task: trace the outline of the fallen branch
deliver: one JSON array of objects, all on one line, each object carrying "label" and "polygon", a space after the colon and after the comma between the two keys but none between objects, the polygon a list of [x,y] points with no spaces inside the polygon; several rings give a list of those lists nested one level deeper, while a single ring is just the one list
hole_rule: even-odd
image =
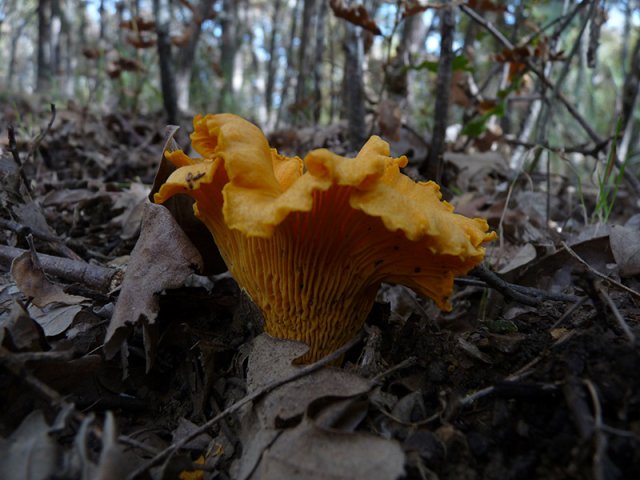
[{"label": "fallen branch", "polygon": [[579,297],[572,295],[568,295],[549,292],[535,288],[510,283],[504,280],[485,266],[481,265],[473,270],[471,274],[479,278],[488,286],[496,290],[505,296],[525,305],[537,307],[543,300],[562,301],[575,302],[579,300]]},{"label": "fallen branch", "polygon": [[[43,269],[47,274],[55,276],[67,281],[80,283],[101,292],[108,293],[118,286],[122,279],[123,274],[121,270],[87,263],[83,261],[75,260],[43,254],[37,254]],[[14,259],[28,250],[2,245],[0,245],[0,266],[8,271]]]}]

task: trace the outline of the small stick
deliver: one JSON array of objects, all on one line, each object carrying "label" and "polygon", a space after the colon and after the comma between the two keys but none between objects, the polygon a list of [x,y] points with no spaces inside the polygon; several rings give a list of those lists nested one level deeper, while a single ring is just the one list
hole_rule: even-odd
[{"label": "small stick", "polygon": [[591,380],[585,379],[583,381],[590,395],[593,407],[593,413],[594,429],[593,433],[594,437],[594,452],[592,461],[593,475],[596,480],[604,480],[606,476],[603,469],[603,461],[605,458],[607,446],[607,439],[602,430],[603,425],[602,416],[602,410],[597,391],[595,386]]},{"label": "small stick", "polygon": [[590,272],[604,280],[634,296],[640,298],[640,294],[634,290],[611,278],[595,269],[591,266],[574,251],[563,241],[561,244],[567,251],[571,256],[575,258],[578,262],[585,266]]},{"label": "small stick", "polygon": [[[105,267],[71,259],[38,253],[38,258],[45,272],[46,273],[68,281],[82,283],[88,287],[104,293],[112,291],[120,282],[123,274],[120,270],[113,268]],[[13,260],[28,250],[2,245],[0,245],[0,266],[8,270]]]},{"label": "small stick", "polygon": [[44,138],[49,132],[56,118],[57,113],[55,104],[51,103],[50,105],[51,115],[50,120],[47,126],[44,130],[39,133],[33,141],[30,148],[30,156],[38,149],[41,143]]},{"label": "small stick", "polygon": [[370,380],[373,384],[377,384],[381,382],[384,378],[397,371],[403,369],[413,366],[417,363],[417,357],[409,357],[396,365],[380,373],[375,376]]},{"label": "small stick", "polygon": [[[19,175],[21,180],[23,184],[27,190],[29,196],[32,196],[31,188],[27,178],[24,172],[23,165],[18,152],[14,126],[10,125],[8,129],[9,149],[17,166]],[[19,185],[16,185],[16,188],[19,188]]]},{"label": "small stick", "polygon": [[609,295],[602,286],[601,282],[598,280],[594,280],[594,286],[598,294],[601,298],[607,304],[618,324],[631,343],[635,343],[635,336],[628,324],[627,324],[619,310]]},{"label": "small stick", "polygon": [[258,389],[233,404],[177,442],[171,445],[134,471],[128,477],[129,480],[134,479],[161,462],[166,458],[172,455],[178,450],[182,448],[190,441],[205,432],[223,418],[237,411],[243,406],[268,393],[280,386],[306,376],[335,361],[355,345],[362,340],[363,336],[362,330],[358,335],[337,350],[314,363],[306,366],[286,378],[277,380]]}]

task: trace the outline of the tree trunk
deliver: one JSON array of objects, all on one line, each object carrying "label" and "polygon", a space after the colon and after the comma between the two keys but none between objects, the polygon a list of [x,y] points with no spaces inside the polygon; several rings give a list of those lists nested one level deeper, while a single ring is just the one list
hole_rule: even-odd
[{"label": "tree trunk", "polygon": [[276,73],[276,60],[277,56],[276,51],[276,47],[278,32],[277,28],[281,5],[281,0],[275,0],[273,8],[273,14],[271,22],[271,33],[269,41],[269,58],[267,64],[267,75],[265,91],[265,104],[267,115],[267,123],[270,123],[271,111],[273,103],[273,95]]},{"label": "tree trunk", "polygon": [[153,6],[156,25],[157,45],[162,95],[164,108],[167,116],[167,122],[172,125],[178,125],[179,121],[175,81],[174,76],[168,21],[170,17],[169,6],[166,4],[161,4],[161,0],[153,0]]},{"label": "tree trunk", "polygon": [[[179,110],[184,112],[189,110],[190,102],[190,87],[192,72],[198,44],[202,30],[202,22],[192,18],[190,26],[192,30],[191,35],[186,45],[180,49],[179,54],[176,60],[175,79],[177,94],[177,101]],[[201,0],[197,8],[200,18],[203,19],[207,17],[211,11],[215,0]]]},{"label": "tree trunk", "polygon": [[309,46],[311,42],[309,41],[313,34],[313,18],[315,14],[315,0],[303,0],[302,26],[300,34],[300,44],[298,52],[298,71],[295,96],[295,107],[294,124],[299,125],[306,123],[309,117],[310,96],[309,79],[309,55]]},{"label": "tree trunk", "polygon": [[346,109],[345,113],[348,121],[348,133],[349,143],[352,150],[358,150],[363,144],[366,134],[365,109],[365,101],[362,64],[364,55],[363,50],[363,41],[361,29],[349,23],[345,23],[346,33],[344,45],[345,57],[344,77],[343,86],[343,97]]},{"label": "tree trunk", "polygon": [[39,0],[37,9],[38,23],[37,54],[37,63],[36,86],[38,92],[42,92],[49,89],[51,77],[51,55],[50,32],[51,34],[50,21],[51,5],[50,0]]},{"label": "tree trunk", "polygon": [[284,108],[287,103],[293,68],[293,55],[297,30],[298,17],[300,6],[300,0],[296,0],[292,14],[291,33],[287,50],[287,68],[281,93],[281,99],[278,111],[275,128],[277,129],[282,119]]},{"label": "tree trunk", "polygon": [[313,117],[316,124],[320,121],[322,109],[322,83],[324,62],[325,38],[325,25],[328,8],[328,1],[320,0],[319,10],[316,21],[316,33],[315,56],[313,69],[314,73],[314,94]]},{"label": "tree trunk", "polygon": [[[35,11],[31,11],[14,30],[11,31],[9,62],[7,73],[6,82],[7,89],[10,91],[12,90],[14,75],[15,77],[16,53],[18,44],[24,30],[30,22]],[[22,82],[18,82],[18,90],[22,90]]]},{"label": "tree trunk", "polygon": [[448,119],[450,90],[451,86],[453,53],[453,40],[455,29],[455,18],[453,6],[449,4],[441,11],[441,46],[436,86],[436,94],[434,114],[434,124],[431,143],[426,161],[420,165],[420,173],[429,179],[439,182],[442,174],[443,156],[445,145],[445,138]]},{"label": "tree trunk", "polygon": [[234,91],[233,82],[235,70],[235,58],[237,50],[237,34],[238,2],[235,0],[223,0],[223,5],[220,24],[222,29],[221,46],[221,59],[220,63],[223,74],[223,85],[220,92],[218,107],[218,112],[226,112],[234,110]]}]

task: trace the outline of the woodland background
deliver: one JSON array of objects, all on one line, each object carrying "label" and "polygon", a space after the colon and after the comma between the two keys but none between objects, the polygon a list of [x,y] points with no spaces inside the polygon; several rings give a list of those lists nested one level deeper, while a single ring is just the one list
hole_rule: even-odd
[{"label": "woodland background", "polygon": [[[298,0],[0,0],[0,478],[183,478],[310,478],[529,479],[640,479],[640,107],[640,0],[468,0],[464,1]],[[406,173],[417,180],[434,178],[460,214],[485,217],[499,239],[488,245],[484,266],[457,280],[450,313],[400,286],[382,285],[364,330],[345,353],[341,368],[292,366],[300,345],[271,341],[261,334],[261,316],[220,264],[194,271],[201,255],[215,251],[210,235],[185,234],[173,219],[192,218],[191,208],[177,213],[149,203],[149,195],[162,179],[162,153],[172,140],[187,149],[194,114],[235,112],[258,124],[282,153],[302,155],[319,146],[350,156],[374,133],[389,141],[393,155],[408,155]]]},{"label": "woodland background", "polygon": [[[442,154],[445,131],[449,128],[449,140],[475,143],[482,150],[496,148],[495,138],[512,147],[510,162],[513,166],[536,165],[540,153],[526,157],[533,145],[548,147],[555,159],[557,151],[604,154],[615,131],[620,133],[621,163],[638,150],[637,100],[639,59],[638,26],[640,16],[637,1],[548,1],[510,2],[472,1],[452,13],[437,2],[356,2],[309,0],[275,1],[209,0],[195,1],[11,1],[0,2],[0,77],[5,108],[17,107],[15,98],[28,97],[59,106],[71,101],[78,109],[164,114],[168,124],[181,124],[182,115],[230,110],[251,119],[267,131],[332,124],[345,119],[350,147],[356,150],[377,125],[393,141],[413,134],[432,146],[429,153],[432,170],[422,161],[421,172],[438,176],[436,161]],[[563,170],[563,161],[554,162]]]}]

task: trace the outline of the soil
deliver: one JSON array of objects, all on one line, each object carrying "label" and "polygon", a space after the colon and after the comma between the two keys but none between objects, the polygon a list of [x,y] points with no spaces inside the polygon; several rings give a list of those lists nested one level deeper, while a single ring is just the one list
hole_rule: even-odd
[{"label": "soil", "polygon": [[[397,441],[405,455],[404,478],[477,479],[640,479],[640,311],[637,297],[608,283],[606,290],[630,332],[616,320],[616,315],[598,293],[599,279],[587,270],[573,269],[566,293],[576,295],[577,301],[541,300],[535,308],[524,306],[486,287],[458,285],[461,300],[452,314],[437,313],[428,301],[420,299],[401,315],[393,302],[378,301],[369,316],[366,338],[346,353],[341,368],[369,378],[384,373],[378,387],[365,396],[366,412],[353,430]],[[156,326],[134,325],[120,354],[108,360],[102,353],[102,345],[119,291],[98,292],[81,283],[49,277],[69,293],[86,296],[82,317],[74,316],[65,330],[50,336],[18,314],[15,305],[26,308],[31,300],[17,289],[15,281],[7,272],[0,277],[0,318],[3,328],[0,374],[0,448],[4,450],[30,413],[41,410],[49,426],[48,441],[56,445],[58,471],[50,471],[50,478],[82,478],[72,458],[83,457],[98,472],[108,467],[99,458],[105,450],[108,412],[112,412],[122,442],[136,467],[180,438],[183,425],[200,425],[246,396],[246,370],[251,340],[261,332],[259,315],[230,277],[193,277],[181,287],[162,292]],[[99,163],[95,154],[83,155],[70,128],[51,131],[38,156],[25,165],[25,172],[32,180],[32,195],[39,200],[51,230],[84,260],[113,265],[127,262],[138,235],[122,236],[126,223],[116,218],[136,206],[123,201],[119,207],[108,194],[130,192],[133,184],[151,185],[161,146],[153,132],[161,126],[136,123],[136,137],[146,137],[148,142],[125,167]],[[207,430],[207,441],[187,449],[180,462],[153,467],[154,476],[174,479],[193,460],[208,451],[207,469],[198,478],[234,478],[244,449],[242,417],[235,411]],[[37,228],[18,218],[13,207],[27,204],[24,188],[2,194],[3,218],[22,221],[23,229],[2,225],[1,244],[28,249],[27,234]],[[107,129],[95,151],[117,156],[114,145],[123,146],[122,126],[134,121],[115,116],[104,122],[92,120]],[[64,189],[84,196],[79,209],[73,202],[46,206],[45,195]],[[61,256],[54,243],[36,235],[34,243],[38,252]],[[372,352],[376,362],[364,361],[363,351]],[[281,428],[291,428],[301,422],[298,416]],[[526,276],[524,272],[510,279],[514,284]],[[637,289],[636,278],[624,280]],[[5,175],[3,181],[15,181],[15,175]],[[92,433],[82,432],[87,425],[94,425]],[[562,267],[546,265],[547,273]]]}]

